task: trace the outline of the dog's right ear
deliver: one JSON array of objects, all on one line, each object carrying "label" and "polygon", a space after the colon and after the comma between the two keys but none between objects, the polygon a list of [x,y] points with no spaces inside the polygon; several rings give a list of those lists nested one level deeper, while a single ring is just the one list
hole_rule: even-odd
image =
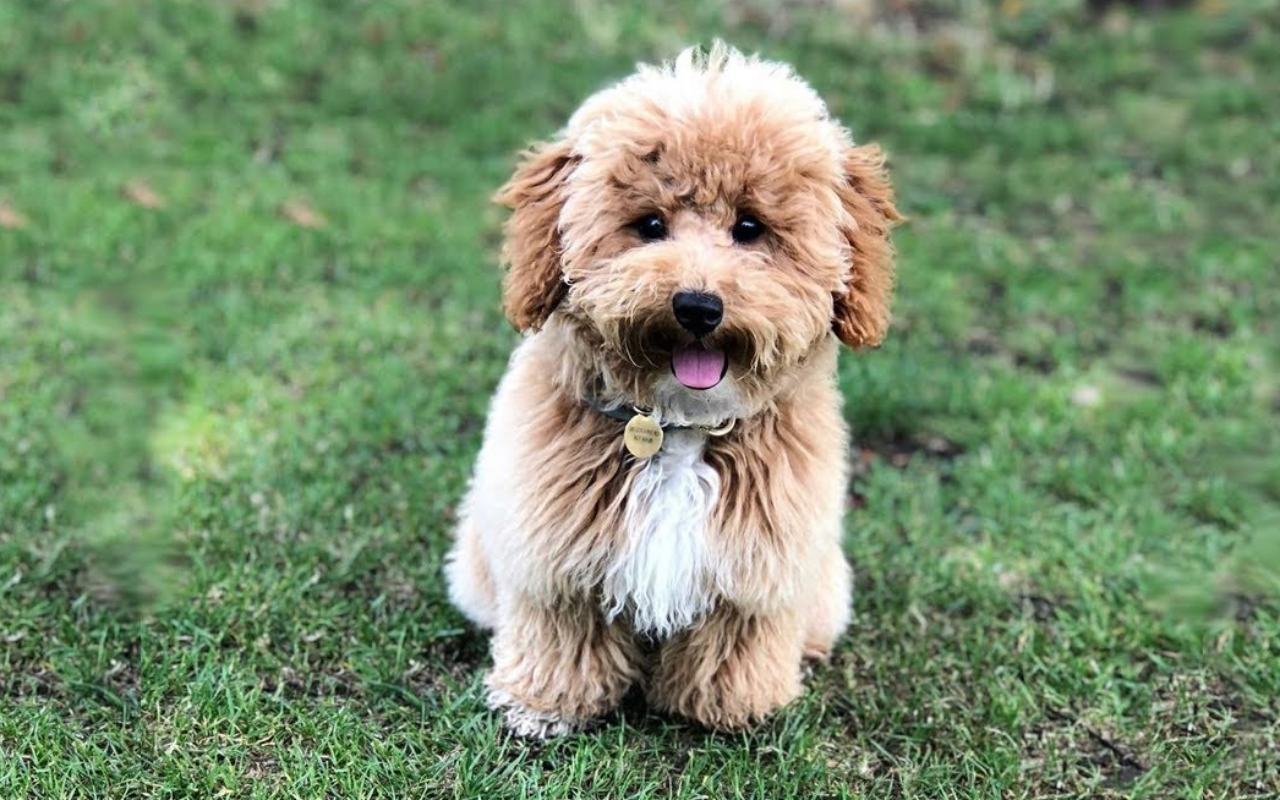
[{"label": "dog's right ear", "polygon": [[565,184],[578,160],[566,140],[534,146],[523,155],[514,175],[494,196],[495,201],[511,209],[513,213],[506,223],[502,258],[506,272],[503,283],[503,302],[505,312],[512,325],[522,332],[539,329],[566,294],[567,287],[562,278],[560,229],[560,215],[565,199]]}]

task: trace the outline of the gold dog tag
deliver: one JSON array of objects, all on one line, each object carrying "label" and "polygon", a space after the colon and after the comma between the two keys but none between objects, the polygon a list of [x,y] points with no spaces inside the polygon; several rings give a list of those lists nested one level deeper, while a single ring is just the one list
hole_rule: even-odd
[{"label": "gold dog tag", "polygon": [[624,443],[628,451],[635,457],[639,459],[648,459],[658,452],[662,445],[663,439],[663,430],[657,421],[652,417],[641,414],[636,414],[626,424],[624,432]]}]

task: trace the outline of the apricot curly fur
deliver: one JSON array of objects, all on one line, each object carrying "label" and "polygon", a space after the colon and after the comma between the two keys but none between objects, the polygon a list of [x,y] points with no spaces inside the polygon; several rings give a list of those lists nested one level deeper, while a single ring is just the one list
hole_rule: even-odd
[{"label": "apricot curly fur", "polygon": [[[838,346],[875,347],[887,333],[894,278],[890,229],[900,218],[879,147],[855,144],[810,87],[785,66],[715,45],[709,53],[689,50],[667,65],[649,67],[586,100],[555,140],[530,150],[495,199],[513,209],[505,228],[503,296],[508,319],[525,335],[493,400],[484,441],[447,565],[451,598],[477,624],[493,631],[490,701],[515,733],[542,737],[579,729],[610,710],[637,683],[655,706],[717,728],[740,728],[762,718],[800,693],[801,658],[825,658],[850,617],[851,574],[840,549],[849,439],[835,379]],[[705,392],[684,388],[671,376],[671,353],[693,341],[673,317],[671,297],[679,291],[709,292],[723,299],[724,320],[702,343],[727,355],[727,375]],[[597,408],[651,407],[671,426],[714,425],[733,417],[736,427],[722,438],[690,431],[669,434],[697,464],[695,473],[666,448],[651,463],[631,458],[622,447],[621,423]],[[669,559],[682,582],[619,595],[616,578],[670,580],[661,568],[618,572],[621,559]],[[692,613],[642,628],[639,601],[663,591]],[[768,232],[754,243],[735,242],[729,231],[744,212],[760,218]],[[662,241],[642,242],[633,223],[645,214],[660,214],[669,232]],[[652,490],[658,464],[688,480],[669,495]],[[669,542],[636,542],[672,525],[685,533]],[[642,502],[689,504],[641,509]]]}]

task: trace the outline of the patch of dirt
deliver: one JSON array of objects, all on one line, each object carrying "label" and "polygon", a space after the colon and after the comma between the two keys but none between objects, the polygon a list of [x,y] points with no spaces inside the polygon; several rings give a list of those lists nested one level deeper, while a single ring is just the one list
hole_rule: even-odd
[{"label": "patch of dirt", "polygon": [[320,69],[310,69],[302,72],[297,81],[294,91],[294,95],[299,101],[310,104],[318,103],[321,98],[326,76]]},{"label": "patch of dirt", "polygon": [[364,691],[362,683],[356,674],[342,666],[312,670],[305,673],[300,672],[289,666],[283,666],[275,674],[259,674],[259,687],[264,693],[271,694],[279,693],[286,697],[295,698],[349,698],[363,695]]},{"label": "patch of dirt", "polygon": [[1280,609],[1277,609],[1264,595],[1254,595],[1243,593],[1229,593],[1223,599],[1226,609],[1237,622],[1248,623],[1258,619],[1261,615],[1274,616],[1280,613]]},{"label": "patch of dirt", "polygon": [[1116,367],[1112,371],[1126,383],[1142,387],[1154,387],[1161,386],[1163,382],[1159,375],[1154,370],[1143,367]]},{"label": "patch of dirt", "polygon": [[1168,676],[1153,689],[1152,705],[1159,715],[1166,720],[1169,726],[1204,737],[1213,736],[1214,730],[1206,724],[1206,712],[1210,712],[1218,718],[1229,720],[1230,727],[1241,730],[1280,724],[1280,708],[1273,697],[1270,708],[1261,707],[1250,702],[1239,688],[1221,675],[1205,672],[1185,672]]},{"label": "patch of dirt", "polygon": [[1090,740],[1094,746],[1091,758],[1102,770],[1106,776],[1104,783],[1107,788],[1126,789],[1147,771],[1148,767],[1111,739],[1092,729],[1087,729]]},{"label": "patch of dirt", "polygon": [[245,775],[251,780],[258,781],[265,780],[280,774],[279,764],[276,758],[268,753],[255,749],[249,753],[249,764]]},{"label": "patch of dirt", "polygon": [[1189,7],[1193,0],[1089,0],[1086,4],[1091,11],[1098,13],[1121,7],[1130,8],[1141,11],[1157,11]]},{"label": "patch of dirt", "polygon": [[390,613],[404,612],[423,606],[423,597],[419,585],[421,581],[410,577],[399,568],[388,563],[390,557],[370,552],[366,557],[378,559],[362,569],[364,562],[357,559],[358,563],[348,567],[348,575],[337,584],[338,591],[345,596],[363,598],[371,602],[380,598],[384,609]]},{"label": "patch of dirt", "polygon": [[951,461],[963,454],[966,450],[962,445],[938,434],[922,433],[896,435],[884,438],[869,437],[857,437],[852,467],[854,478],[866,475],[878,462],[884,462],[895,468],[905,468],[914,457]]},{"label": "patch of dirt", "polygon": [[0,697],[12,699],[38,699],[45,700],[62,699],[66,697],[66,688],[60,676],[52,670],[42,667],[34,667],[27,669],[21,668],[8,671],[0,677]]},{"label": "patch of dirt", "polygon": [[[1050,352],[1011,348],[989,330],[979,328],[971,331],[965,341],[964,348],[967,353],[972,355],[1004,359],[1018,368],[1030,370],[1042,375],[1052,375],[1059,367],[1057,359]],[[1110,344],[1104,340],[1081,344],[1093,356],[1104,355]]]},{"label": "patch of dirt", "polygon": [[[1153,767],[1152,756],[1146,749],[1149,744],[1199,740],[1212,746],[1215,758],[1225,766],[1204,796],[1225,797],[1273,797],[1280,786],[1280,772],[1271,768],[1276,759],[1259,758],[1274,741],[1278,713],[1273,700],[1267,709],[1253,702],[1224,675],[1199,670],[1179,672],[1156,679],[1144,671],[1139,680],[1152,682],[1148,716],[1137,721],[1127,736],[1118,733],[1107,719],[1097,719],[1098,710],[1077,713],[1066,709],[1050,709],[1043,720],[1030,726],[1024,731],[1022,771],[1055,796],[1124,796]],[[1152,796],[1181,796],[1186,791],[1178,791],[1183,774],[1175,763],[1163,769],[1165,781]],[[1187,758],[1190,754],[1175,746],[1164,757]]]},{"label": "patch of dirt", "polygon": [[1018,368],[1029,369],[1041,375],[1051,375],[1059,368],[1057,360],[1052,354],[1045,352],[1013,351],[1013,362]]},{"label": "patch of dirt", "polygon": [[[846,497],[847,508],[856,509],[866,508],[867,498],[857,487],[858,481],[866,476],[879,464],[884,463],[895,469],[905,469],[913,458],[925,458],[946,462],[950,462],[964,453],[965,447],[937,434],[914,434],[886,438],[858,437],[851,460],[851,485]],[[941,477],[944,482],[951,479],[947,473]]]},{"label": "patch of dirt", "polygon": [[1227,338],[1234,334],[1236,330],[1235,322],[1225,313],[1215,315],[1203,314],[1197,314],[1192,317],[1191,323],[1193,330],[1211,335],[1217,338]]},{"label": "patch of dirt", "polygon": [[1148,766],[1133,747],[1116,736],[1081,721],[1071,712],[1050,710],[1045,723],[1030,727],[1024,735],[1024,770],[1042,773],[1041,781],[1051,783],[1060,790],[1095,791],[1099,788],[1115,791],[1124,791],[1148,771]]},{"label": "patch of dirt", "polygon": [[971,333],[967,340],[966,345],[967,351],[975,355],[986,356],[995,355],[1001,351],[1002,347],[1001,341],[987,330],[978,330]]},{"label": "patch of dirt", "polygon": [[21,67],[0,73],[0,101],[15,105],[21,102],[27,78],[26,72]]},{"label": "patch of dirt", "polygon": [[125,659],[114,659],[110,664],[107,671],[103,677],[103,684],[118,696],[127,701],[135,701],[140,687],[139,674],[134,662],[137,658],[127,658]]},{"label": "patch of dirt", "polygon": [[462,672],[470,672],[484,665],[488,658],[488,635],[468,626],[459,634],[436,639],[424,649],[424,655],[449,666],[451,670],[455,667]]},{"label": "patch of dirt", "polygon": [[236,10],[233,15],[233,25],[236,31],[243,36],[251,36],[257,33],[260,27],[258,15],[248,8],[241,7]]},{"label": "patch of dirt", "polygon": [[1016,596],[1023,611],[1036,621],[1042,623],[1054,621],[1059,613],[1059,603],[1051,598],[1033,593],[1024,593]]}]

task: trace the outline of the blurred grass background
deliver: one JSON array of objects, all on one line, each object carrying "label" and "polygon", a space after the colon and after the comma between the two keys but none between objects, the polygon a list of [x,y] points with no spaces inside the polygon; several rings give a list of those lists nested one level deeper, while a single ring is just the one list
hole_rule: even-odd
[{"label": "blurred grass background", "polygon": [[[1280,794],[1280,504],[1277,241],[1280,223],[1280,9],[1274,1],[1174,3],[893,0],[660,2],[164,2],[0,0],[0,753],[0,796],[909,797],[1274,797]],[[592,734],[539,746],[508,740],[480,698],[487,646],[446,603],[438,568],[492,390],[515,338],[498,311],[496,253],[502,214],[487,201],[525,143],[551,134],[587,94],[646,62],[717,36],[796,65],[856,135],[885,146],[908,224],[897,232],[901,278],[895,330],[881,351],[843,357],[841,377],[857,441],[846,543],[859,575],[854,628],[802,700],[751,735],[713,736],[630,705]]]}]

